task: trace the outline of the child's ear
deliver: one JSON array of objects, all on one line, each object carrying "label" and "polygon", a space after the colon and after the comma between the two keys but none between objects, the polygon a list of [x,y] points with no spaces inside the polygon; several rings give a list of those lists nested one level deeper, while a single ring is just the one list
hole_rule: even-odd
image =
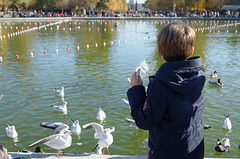
[{"label": "child's ear", "polygon": [[158,46],[158,55],[161,56],[160,48]]},{"label": "child's ear", "polygon": [[192,56],[194,51],[194,47],[192,47],[192,50],[190,55],[188,56]]}]

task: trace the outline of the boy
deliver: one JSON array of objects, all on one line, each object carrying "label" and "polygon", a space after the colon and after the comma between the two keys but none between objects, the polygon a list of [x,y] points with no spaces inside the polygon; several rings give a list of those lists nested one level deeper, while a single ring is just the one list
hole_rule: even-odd
[{"label": "boy", "polygon": [[161,65],[155,76],[151,77],[146,95],[145,90],[141,78],[136,72],[132,75],[131,84],[132,88],[129,89],[127,93],[131,108],[131,114],[139,128],[149,130],[148,153],[148,158],[153,159],[204,159],[204,127],[202,111],[204,106],[203,89],[205,81],[205,68],[200,57],[187,58],[194,53],[195,34],[194,30],[189,26],[182,22],[172,22],[162,28],[158,35],[158,55],[162,57],[165,63]]}]

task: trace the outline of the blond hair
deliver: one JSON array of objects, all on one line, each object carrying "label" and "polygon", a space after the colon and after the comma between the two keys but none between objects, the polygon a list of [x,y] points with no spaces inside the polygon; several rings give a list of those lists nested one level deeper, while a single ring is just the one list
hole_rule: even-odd
[{"label": "blond hair", "polygon": [[4,146],[0,144],[0,159],[9,159],[8,151]]},{"label": "blond hair", "polygon": [[158,35],[158,47],[164,60],[168,62],[177,61],[184,61],[191,55],[192,51],[195,41],[196,36],[194,31],[190,26],[183,22],[178,21],[167,24],[160,31]]}]

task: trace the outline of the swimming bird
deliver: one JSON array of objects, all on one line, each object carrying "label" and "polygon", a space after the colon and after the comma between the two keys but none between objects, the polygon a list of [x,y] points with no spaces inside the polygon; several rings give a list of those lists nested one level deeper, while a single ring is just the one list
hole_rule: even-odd
[{"label": "swimming bird", "polygon": [[221,152],[229,151],[230,149],[230,139],[226,137],[222,139],[220,138],[218,139],[216,144],[215,149],[216,151]]},{"label": "swimming bird", "polygon": [[212,127],[209,125],[205,125],[204,123],[204,130],[209,129]]},{"label": "swimming bird", "polygon": [[229,118],[230,114],[226,116],[224,113],[225,119],[223,122],[223,127],[224,129],[228,129],[228,130],[232,129],[232,125],[230,119]]},{"label": "swimming bird", "polygon": [[57,111],[62,112],[65,114],[67,114],[67,105],[68,103],[67,102],[63,102],[63,104],[59,106],[57,105],[51,105],[52,108]]},{"label": "swimming bird", "polygon": [[0,101],[3,97],[3,95],[0,95]]},{"label": "swimming bird", "polygon": [[70,130],[74,133],[73,134],[77,135],[79,140],[80,138],[81,128],[79,124],[79,121],[77,120],[70,119],[74,122],[73,123]]},{"label": "swimming bird", "polygon": [[99,109],[99,110],[97,114],[96,119],[102,121],[106,118],[106,115],[104,111],[100,108]]},{"label": "swimming bird", "polygon": [[[30,148],[37,145],[44,144],[56,150],[61,150],[67,148],[71,146],[72,142],[71,132],[68,130],[63,130],[63,133],[52,135],[49,136],[41,139],[29,145],[28,148]],[[57,154],[56,155],[57,157],[61,157]]]},{"label": "swimming bird", "polygon": [[59,96],[64,97],[64,87],[60,87],[62,88],[60,90],[56,88],[55,87],[54,91],[58,97]]},{"label": "swimming bird", "polygon": [[223,87],[223,83],[221,81],[223,80],[219,79],[216,81],[209,81],[209,85],[210,84],[214,86]]},{"label": "swimming bird", "polygon": [[5,123],[7,124],[6,131],[7,135],[9,138],[13,138],[13,139],[18,137],[18,134],[15,128],[15,126],[9,123]]},{"label": "swimming bird", "polygon": [[[84,127],[82,128],[87,129],[91,128],[95,129],[95,131],[94,138],[99,140],[98,141],[98,142],[92,151],[94,151],[96,147],[97,148],[97,152],[98,154],[102,154],[104,155],[105,148],[107,148],[107,150],[109,154],[110,155],[111,155],[108,149],[108,148],[113,142],[113,137],[111,133],[115,131],[115,127],[113,127],[105,129],[104,128],[103,126],[97,123],[89,123],[82,126]],[[103,153],[102,150],[101,152],[102,148],[104,148]]]},{"label": "swimming bird", "polygon": [[59,122],[44,122],[40,123],[40,127],[41,126],[45,128],[51,129],[53,130],[51,134],[52,135],[59,134],[63,134],[64,129],[65,130],[68,130],[69,128],[69,126],[63,123]]},{"label": "swimming bird", "polygon": [[3,61],[3,59],[0,53],[0,63],[4,62]]},{"label": "swimming bird", "polygon": [[126,117],[125,120],[130,126],[136,126],[134,127],[138,128],[135,122],[135,120],[131,119]]},{"label": "swimming bird", "polygon": [[30,50],[30,56],[33,57],[33,53],[31,49]]},{"label": "swimming bird", "polygon": [[213,71],[215,72],[211,73],[210,77],[213,78],[217,78],[218,76],[218,75],[217,71]]},{"label": "swimming bird", "polygon": [[41,147],[36,147],[35,149],[35,153],[45,153],[42,149]]},{"label": "swimming bird", "polygon": [[122,97],[121,100],[123,104],[126,108],[131,108],[131,107],[128,100],[127,100]]}]

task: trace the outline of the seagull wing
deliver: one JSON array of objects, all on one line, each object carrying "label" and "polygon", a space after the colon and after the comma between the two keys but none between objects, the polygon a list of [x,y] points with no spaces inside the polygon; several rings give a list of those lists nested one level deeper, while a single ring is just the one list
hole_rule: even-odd
[{"label": "seagull wing", "polygon": [[52,133],[52,135],[57,134],[63,133],[61,132],[64,130],[70,129],[69,128],[69,126],[64,124],[65,125],[62,125],[58,127],[55,129],[54,130]]},{"label": "seagull wing", "polygon": [[59,122],[43,122],[39,124],[41,125],[39,126],[45,127],[43,128],[55,129],[60,126],[65,125],[66,125],[66,124]]},{"label": "seagull wing", "polygon": [[95,130],[94,138],[97,139],[101,139],[104,134],[104,127],[101,125],[97,123],[88,123],[90,124],[86,124],[82,126],[84,129],[94,128]]},{"label": "seagull wing", "polygon": [[28,146],[28,148],[30,148],[34,146],[42,144],[48,142],[48,141],[56,139],[58,136],[59,135],[52,135],[47,137],[46,137],[35,142]]},{"label": "seagull wing", "polygon": [[126,108],[131,108],[128,100],[127,100],[123,98],[122,99],[121,98],[122,102]]},{"label": "seagull wing", "polygon": [[45,128],[53,129],[53,131],[51,135],[57,134],[61,133],[62,130],[69,129],[69,126],[63,123],[59,122],[43,122],[39,124],[41,125],[40,126],[44,127]]}]

